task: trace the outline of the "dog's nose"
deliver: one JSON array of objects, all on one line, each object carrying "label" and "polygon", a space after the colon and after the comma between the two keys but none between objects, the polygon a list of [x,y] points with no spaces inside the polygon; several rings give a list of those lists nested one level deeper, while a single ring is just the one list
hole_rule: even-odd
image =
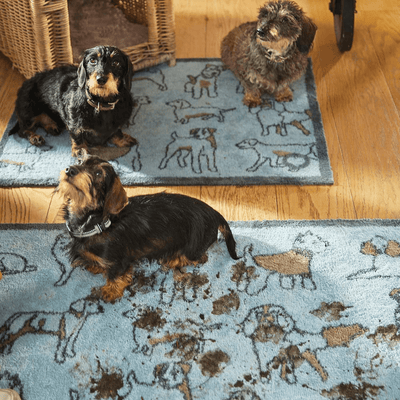
[{"label": "dog's nose", "polygon": [[108,78],[107,76],[101,75],[97,75],[96,79],[98,84],[103,85],[107,82]]},{"label": "dog's nose", "polygon": [[273,50],[268,50],[267,53],[270,57],[271,56],[274,54]]},{"label": "dog's nose", "polygon": [[78,170],[73,166],[69,167],[68,166],[65,170],[66,175],[70,177],[73,177],[77,175],[78,174]]}]

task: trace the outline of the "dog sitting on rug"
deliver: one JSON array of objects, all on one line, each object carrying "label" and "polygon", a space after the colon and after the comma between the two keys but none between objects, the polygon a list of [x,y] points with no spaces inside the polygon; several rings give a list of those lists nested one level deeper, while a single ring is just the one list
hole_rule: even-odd
[{"label": "dog sitting on rug", "polygon": [[243,87],[245,92],[243,103],[250,107],[255,107],[261,104],[261,97],[263,93],[268,93],[273,95],[277,101],[291,101],[294,97],[289,85],[301,77],[305,72],[308,62],[308,54],[312,46],[317,28],[310,18],[306,16],[300,7],[294,1],[278,0],[267,3],[260,9],[257,21],[245,23],[233,29],[223,40],[221,44],[221,58],[226,67],[232,71],[239,80]]},{"label": "dog sitting on rug", "polygon": [[85,51],[79,67],[72,65],[57,67],[51,70],[38,73],[23,83],[18,92],[15,110],[18,120],[16,126],[11,130],[10,134],[18,133],[20,137],[27,138],[33,146],[42,146],[46,140],[35,132],[40,125],[49,134],[58,136],[65,127],[69,130],[72,144],[72,155],[78,157],[90,152],[89,148],[95,146],[105,146],[109,141],[118,147],[131,147],[137,143],[136,139],[121,131],[121,127],[128,123],[133,107],[133,101],[130,89],[133,71],[132,64],[128,56],[116,47],[106,46],[98,46]]},{"label": "dog sitting on rug", "polygon": [[72,267],[81,266],[95,274],[101,273],[107,278],[106,285],[102,287],[101,293],[104,300],[110,302],[122,297],[124,289],[132,283],[132,269],[141,259],[158,260],[164,267],[177,268],[207,262],[206,250],[217,240],[219,230],[224,237],[230,255],[234,260],[238,259],[235,248],[236,244],[229,226],[221,214],[200,200],[183,195],[163,193],[138,196],[128,198],[119,178],[110,164],[96,156],[90,156],[61,172],[59,185],[57,189],[64,197],[64,215],[72,240],[69,245],[69,255]]}]

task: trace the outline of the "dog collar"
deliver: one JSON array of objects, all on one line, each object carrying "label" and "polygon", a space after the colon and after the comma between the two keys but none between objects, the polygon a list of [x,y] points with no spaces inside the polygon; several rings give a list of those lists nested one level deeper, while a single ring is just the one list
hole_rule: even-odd
[{"label": "dog collar", "polygon": [[117,104],[119,100],[118,98],[115,102],[109,103],[105,103],[97,102],[93,101],[90,95],[86,87],[86,89],[85,90],[88,104],[92,106],[98,112],[103,111],[107,111],[114,110],[116,104]]},{"label": "dog collar", "polygon": [[72,237],[81,238],[85,238],[93,236],[101,233],[107,229],[111,226],[111,220],[108,218],[107,220],[103,221],[99,224],[96,224],[92,227],[94,228],[89,231],[84,231],[85,227],[89,224],[91,219],[92,219],[93,215],[91,215],[88,220],[75,231],[71,229],[71,228],[68,221],[66,222],[66,226],[69,232]]}]

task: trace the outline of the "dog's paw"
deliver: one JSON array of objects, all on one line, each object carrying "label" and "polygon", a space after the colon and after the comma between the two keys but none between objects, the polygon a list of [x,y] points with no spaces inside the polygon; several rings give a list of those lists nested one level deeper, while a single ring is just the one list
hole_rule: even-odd
[{"label": "dog's paw", "polygon": [[101,295],[104,301],[107,302],[113,302],[122,297],[123,295],[123,291],[117,290],[116,289],[114,285],[106,285],[101,288]]},{"label": "dog's paw", "polygon": [[127,134],[123,133],[120,134],[122,135],[115,135],[111,140],[111,141],[115,146],[120,147],[132,147],[137,144],[138,144],[138,141],[133,137]]},{"label": "dog's paw", "polygon": [[39,147],[44,145],[45,144],[45,140],[42,136],[32,133],[29,136],[29,142],[33,145]]},{"label": "dog's paw", "polygon": [[247,107],[253,108],[261,105],[262,101],[261,96],[258,96],[251,93],[246,93],[243,99],[243,101],[244,105],[249,106]]},{"label": "dog's paw", "polygon": [[278,91],[274,94],[275,99],[279,102],[289,102],[293,100],[293,94],[292,90],[288,87],[286,87],[282,90]]}]

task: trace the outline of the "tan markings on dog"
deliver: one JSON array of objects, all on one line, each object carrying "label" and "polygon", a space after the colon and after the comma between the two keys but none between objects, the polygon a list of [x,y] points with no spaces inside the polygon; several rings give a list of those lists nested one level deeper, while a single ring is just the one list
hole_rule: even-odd
[{"label": "tan markings on dog", "polygon": [[61,171],[60,176],[60,182],[57,189],[63,196],[65,200],[69,200],[69,209],[75,214],[80,215],[85,208],[94,209],[98,207],[98,204],[95,193],[93,197],[90,192],[91,190],[91,176],[85,172],[81,172],[77,175],[71,178],[66,175],[65,171]]},{"label": "tan markings on dog", "polygon": [[82,251],[82,258],[89,261],[90,264],[85,266],[85,269],[94,274],[100,274],[105,273],[108,268],[110,267],[110,263],[107,262],[107,261],[100,257],[88,251],[84,251],[83,253]]},{"label": "tan markings on dog", "polygon": [[255,107],[261,104],[262,103],[261,94],[259,93],[254,93],[246,91],[245,95],[243,99],[243,102],[246,106],[251,107]]},{"label": "tan markings on dog", "polygon": [[400,341],[400,333],[396,325],[390,324],[392,325],[390,325],[386,327],[378,327],[375,333],[375,334],[368,335],[367,338],[373,340],[375,345],[377,345],[377,346],[383,341],[387,343],[393,347],[393,346],[397,345]]},{"label": "tan markings on dog", "polygon": [[312,367],[316,370],[324,381],[328,380],[328,375],[324,370],[323,368],[314,354],[307,350],[301,354],[303,358],[309,362]]},{"label": "tan markings on dog", "polygon": [[137,140],[128,134],[124,133],[122,133],[122,136],[114,136],[111,138],[111,142],[116,146],[121,148],[122,147],[131,147],[137,144]]},{"label": "tan markings on dog", "polygon": [[238,310],[240,306],[240,299],[238,295],[233,292],[228,295],[223,296],[213,302],[213,310],[211,313],[214,315],[230,314],[231,310],[234,309]]},{"label": "tan markings on dog", "polygon": [[48,115],[43,113],[33,119],[33,125],[41,125],[47,132],[49,129],[56,130],[57,130],[58,126],[57,125]]},{"label": "tan markings on dog", "polygon": [[376,247],[370,242],[366,242],[362,248],[361,251],[363,254],[368,255],[377,256],[378,254]]},{"label": "tan markings on dog", "polygon": [[393,257],[399,257],[400,255],[400,244],[395,241],[389,241],[388,244],[387,248],[385,249],[385,253],[390,256]]},{"label": "tan markings on dog", "polygon": [[327,341],[328,346],[333,347],[338,347],[349,346],[351,341],[364,334],[369,331],[367,329],[363,329],[360,325],[356,324],[355,325],[334,327],[324,329],[323,336]]},{"label": "tan markings on dog", "polygon": [[292,121],[291,124],[292,125],[299,129],[305,136],[308,136],[312,133],[304,127],[300,122],[295,120],[296,121]]},{"label": "tan markings on dog", "polygon": [[262,45],[265,49],[272,50],[273,50],[275,54],[273,55],[281,55],[285,54],[288,48],[293,42],[293,41],[287,38],[280,39],[275,41],[263,41],[258,38],[257,40],[258,44]]},{"label": "tan markings on dog", "polygon": [[286,253],[278,254],[269,256],[265,255],[255,256],[254,259],[258,265],[268,270],[275,271],[282,274],[292,275],[293,274],[307,274],[310,272],[309,268],[310,260],[309,258],[297,252],[291,250]]},{"label": "tan markings on dog", "polygon": [[309,312],[313,315],[321,319],[323,318],[330,322],[331,321],[336,321],[340,320],[341,316],[341,313],[349,308],[350,307],[345,307],[342,303],[338,302],[328,303],[322,302],[320,308],[316,310]]},{"label": "tan markings on dog", "polygon": [[273,36],[278,36],[278,32],[279,33],[277,29],[275,27],[271,29],[270,29],[269,33]]},{"label": "tan markings on dog", "polygon": [[97,73],[93,73],[89,78],[88,82],[88,86],[89,92],[93,95],[105,98],[111,97],[112,96],[118,94],[118,89],[119,81],[117,77],[116,79],[112,73],[107,74],[108,80],[104,85],[99,85],[96,78]]},{"label": "tan markings on dog", "polygon": [[200,87],[203,88],[209,88],[207,87],[211,86],[211,82],[209,81],[204,80],[200,80]]},{"label": "tan markings on dog", "polygon": [[73,157],[79,157],[84,156],[89,154],[88,146],[85,144],[77,145],[75,141],[73,139],[71,142],[71,152]]},{"label": "tan markings on dog", "polygon": [[117,278],[113,281],[108,279],[106,285],[101,288],[102,297],[106,302],[110,302],[115,300],[123,296],[123,293],[126,287],[128,287],[132,282],[132,272],[128,272],[123,275]]},{"label": "tan markings on dog", "polygon": [[192,261],[188,259],[185,255],[177,254],[175,256],[168,259],[161,259],[160,262],[163,266],[171,269],[180,268],[191,265],[196,265],[200,263],[203,263],[203,258],[202,256],[202,260]]}]

